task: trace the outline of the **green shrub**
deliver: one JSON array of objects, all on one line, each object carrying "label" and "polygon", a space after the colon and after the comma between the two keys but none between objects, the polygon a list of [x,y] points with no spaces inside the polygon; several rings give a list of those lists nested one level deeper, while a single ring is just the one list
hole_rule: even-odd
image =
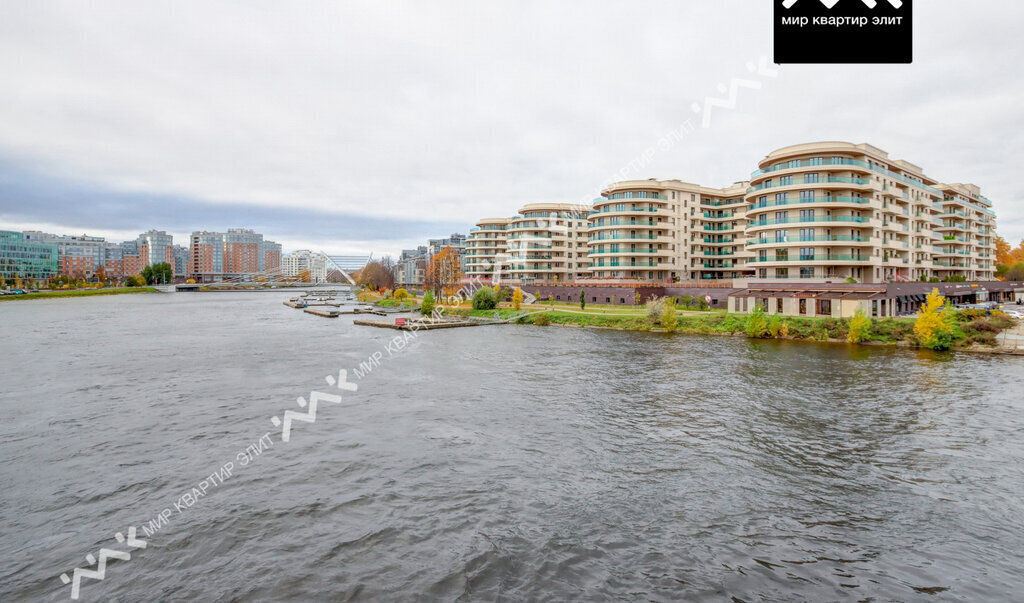
[{"label": "green shrub", "polygon": [[546,326],[551,324],[551,316],[547,313],[541,313],[532,315],[532,321],[534,325],[541,326]]},{"label": "green shrub", "polygon": [[674,299],[671,303],[664,303],[662,306],[662,310],[660,318],[661,326],[665,329],[670,332],[675,330],[678,324],[678,319]]},{"label": "green shrub", "polygon": [[484,287],[477,290],[472,297],[472,306],[474,310],[488,310],[493,309],[497,306],[498,300],[498,296],[494,289],[488,287]]},{"label": "green shrub", "polygon": [[758,303],[747,318],[744,330],[749,337],[756,338],[763,338],[769,334],[769,328],[768,319],[763,308]]},{"label": "green shrub", "polygon": [[867,340],[871,334],[871,318],[867,316],[863,309],[858,308],[855,313],[854,317],[849,321],[848,326],[849,329],[847,337],[847,341],[851,343],[859,343]]},{"label": "green shrub", "polygon": [[420,310],[423,315],[430,315],[433,313],[435,306],[435,299],[432,292],[428,291],[424,296],[422,301]]}]

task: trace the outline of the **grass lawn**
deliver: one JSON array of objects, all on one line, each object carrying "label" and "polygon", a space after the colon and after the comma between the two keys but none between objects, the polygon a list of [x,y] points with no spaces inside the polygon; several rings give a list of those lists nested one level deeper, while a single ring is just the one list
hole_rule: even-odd
[{"label": "grass lawn", "polygon": [[7,301],[31,299],[59,298],[80,297],[106,295],[133,294],[134,293],[154,293],[159,291],[151,287],[123,287],[121,288],[91,289],[73,290],[64,290],[42,291],[38,293],[29,293],[21,295],[6,295],[0,296],[0,302]]}]

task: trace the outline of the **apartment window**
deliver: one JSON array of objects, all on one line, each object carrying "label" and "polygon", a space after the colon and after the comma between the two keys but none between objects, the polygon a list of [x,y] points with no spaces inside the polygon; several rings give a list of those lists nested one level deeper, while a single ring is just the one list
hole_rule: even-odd
[{"label": "apartment window", "polygon": [[800,229],[800,241],[814,241],[814,229],[808,229]]},{"label": "apartment window", "polygon": [[801,298],[798,303],[799,309],[799,315],[806,315],[807,311],[807,302],[806,298]]},{"label": "apartment window", "polygon": [[814,278],[815,274],[814,273],[814,267],[800,267],[800,278]]},{"label": "apartment window", "polygon": [[806,174],[804,177],[804,183],[819,183],[819,173],[813,173],[811,174]]},{"label": "apartment window", "polygon": [[814,202],[815,197],[815,193],[812,189],[807,191],[800,191],[800,203],[809,203]]},{"label": "apartment window", "polygon": [[792,185],[793,181],[793,177],[791,176],[784,176],[780,177],[780,186]]},{"label": "apartment window", "polygon": [[800,221],[813,221],[815,216],[815,209],[805,209],[800,211]]},{"label": "apartment window", "polygon": [[776,268],[775,273],[777,278],[788,279],[789,275],[788,272],[788,268]]},{"label": "apartment window", "polygon": [[788,211],[775,212],[775,217],[776,223],[788,223]]},{"label": "apartment window", "polygon": [[775,261],[788,261],[788,250],[782,249],[776,251]]},{"label": "apartment window", "polygon": [[758,207],[763,207],[767,206],[767,195],[763,195],[758,197],[758,201],[757,203]]},{"label": "apartment window", "polygon": [[780,204],[785,205],[788,199],[788,193],[777,193],[775,196],[776,204]]},{"label": "apartment window", "polygon": [[878,300],[872,300],[872,316],[877,318],[878,314]]},{"label": "apartment window", "polygon": [[788,230],[775,230],[775,242],[779,243],[788,241]]},{"label": "apartment window", "polygon": [[819,157],[815,157],[817,158],[812,158],[808,160],[807,165],[812,166],[818,166],[823,165],[823,158]]},{"label": "apartment window", "polygon": [[816,314],[823,316],[830,316],[832,312],[831,309],[831,300],[827,299],[818,299],[817,302]]},{"label": "apartment window", "polygon": [[779,314],[783,313],[783,298],[779,297],[781,298],[776,298],[776,313],[780,313]]},{"label": "apartment window", "polygon": [[800,261],[814,261],[814,248],[800,248]]},{"label": "apartment window", "polygon": [[748,298],[743,296],[742,301],[742,312],[746,313],[748,310]]}]

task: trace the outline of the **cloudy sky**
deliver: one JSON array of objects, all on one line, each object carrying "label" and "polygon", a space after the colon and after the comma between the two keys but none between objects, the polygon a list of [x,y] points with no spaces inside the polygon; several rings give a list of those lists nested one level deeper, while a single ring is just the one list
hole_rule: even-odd
[{"label": "cloudy sky", "polygon": [[[183,238],[193,230],[253,227],[290,249],[308,247],[334,252],[391,253],[455,231],[466,232],[479,217],[512,215],[525,202],[587,202],[615,175],[653,146],[648,164],[628,177],[677,178],[716,187],[746,178],[766,153],[779,146],[815,140],[870,142],[948,182],[975,182],[996,205],[999,234],[1015,241],[1024,237],[1024,200],[1017,182],[1024,141],[1024,46],[1017,38],[1024,2],[932,0],[915,5],[915,62],[911,65],[786,65],[772,78],[745,67],[772,52],[771,3],[765,0],[617,1],[515,1],[139,2],[7,0],[0,26],[0,228],[95,234],[121,240],[155,227]],[[707,129],[692,108],[736,76],[761,83],[761,89],[740,88],[737,108],[716,110]],[[659,147],[658,140],[690,119],[696,126],[679,144]]]}]

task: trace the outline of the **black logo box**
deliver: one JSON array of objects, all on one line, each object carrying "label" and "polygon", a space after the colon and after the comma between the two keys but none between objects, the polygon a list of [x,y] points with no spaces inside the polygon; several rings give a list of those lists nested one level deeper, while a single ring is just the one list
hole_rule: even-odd
[{"label": "black logo box", "polygon": [[826,4],[832,4],[833,0],[797,0],[787,9],[788,0],[772,0],[774,4],[774,63],[912,63],[912,0],[903,0],[899,9],[888,0],[837,0],[831,9]]}]

